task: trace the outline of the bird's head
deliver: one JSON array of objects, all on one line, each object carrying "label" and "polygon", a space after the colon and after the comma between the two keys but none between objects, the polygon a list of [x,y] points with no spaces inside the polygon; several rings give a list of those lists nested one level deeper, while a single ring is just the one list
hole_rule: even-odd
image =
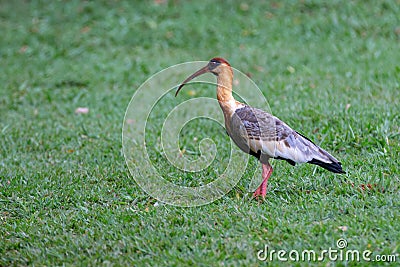
[{"label": "bird's head", "polygon": [[216,57],[212,59],[211,59],[206,66],[202,68],[190,76],[184,81],[182,83],[177,90],[175,94],[176,97],[177,95],[183,86],[188,82],[196,77],[209,72],[217,76],[223,72],[226,68],[231,69],[231,67],[229,63],[224,59],[222,58]]}]

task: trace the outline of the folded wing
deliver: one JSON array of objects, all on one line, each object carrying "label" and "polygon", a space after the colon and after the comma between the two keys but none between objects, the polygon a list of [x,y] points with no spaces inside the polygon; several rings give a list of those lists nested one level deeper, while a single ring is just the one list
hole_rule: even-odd
[{"label": "folded wing", "polygon": [[326,151],[315,144],[309,139],[295,131],[283,122],[274,116],[261,110],[249,107],[248,105],[236,110],[231,119],[230,127],[233,128],[229,132],[232,139],[242,150],[258,158],[261,162],[265,163],[270,158],[272,158],[284,160],[293,165],[297,163],[308,163],[317,165],[335,173],[344,173],[340,162]]}]

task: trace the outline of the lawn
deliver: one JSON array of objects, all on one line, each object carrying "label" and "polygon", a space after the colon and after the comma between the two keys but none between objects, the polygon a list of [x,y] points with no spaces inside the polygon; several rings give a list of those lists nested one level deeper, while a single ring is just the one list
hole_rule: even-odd
[{"label": "lawn", "polygon": [[[337,249],[337,239],[347,240],[346,250],[371,251],[373,260],[376,255],[399,255],[400,225],[400,83],[400,1],[367,1],[183,1],[19,1],[0,1],[0,266],[114,265],[119,266],[262,266],[267,264],[256,257],[262,249],[292,251]],[[215,56],[225,57],[235,68],[251,77],[268,100],[264,108],[329,151],[342,162],[346,175],[336,175],[311,165],[293,166],[281,161],[271,161],[275,171],[269,181],[269,191],[264,202],[253,201],[247,189],[253,174],[261,176],[261,166],[252,158],[246,173],[230,193],[208,205],[185,208],[164,204],[146,194],[131,175],[124,158],[121,136],[125,112],[134,93],[152,75],[175,64],[199,60],[206,61]],[[222,126],[202,120],[186,125],[182,130],[180,146],[186,151],[198,156],[197,143],[206,137],[213,139],[218,149],[215,160],[210,167],[200,173],[201,181],[196,180],[194,174],[180,171],[166,161],[159,144],[161,127],[167,113],[177,104],[195,97],[215,97],[215,88],[191,85],[177,98],[167,96],[160,100],[149,119],[146,129],[149,157],[158,171],[169,181],[188,186],[195,186],[212,181],[227,164],[229,139]],[[328,261],[312,261],[317,266],[362,264],[355,261]],[[288,260],[290,264],[308,265],[308,263]],[[281,263],[275,256],[272,266]],[[183,80],[176,76],[176,85]]]}]

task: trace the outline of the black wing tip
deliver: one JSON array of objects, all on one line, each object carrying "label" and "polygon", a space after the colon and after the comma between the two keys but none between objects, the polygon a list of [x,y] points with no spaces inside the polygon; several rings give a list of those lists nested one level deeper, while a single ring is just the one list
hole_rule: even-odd
[{"label": "black wing tip", "polygon": [[313,159],[312,160],[307,162],[308,163],[312,164],[317,165],[330,171],[334,173],[342,174],[346,174],[345,170],[344,172],[343,170],[340,162],[338,162],[326,163],[319,160]]},{"label": "black wing tip", "polygon": [[296,162],[290,159],[288,159],[278,156],[279,157],[274,157],[274,158],[279,160],[283,160],[289,163],[290,165],[295,166],[296,164]]}]

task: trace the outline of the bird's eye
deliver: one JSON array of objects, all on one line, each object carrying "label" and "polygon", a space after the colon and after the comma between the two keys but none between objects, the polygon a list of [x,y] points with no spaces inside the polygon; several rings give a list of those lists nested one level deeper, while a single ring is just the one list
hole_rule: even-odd
[{"label": "bird's eye", "polygon": [[210,69],[214,69],[215,68],[219,65],[220,65],[220,62],[212,60],[211,60],[209,64]]}]

